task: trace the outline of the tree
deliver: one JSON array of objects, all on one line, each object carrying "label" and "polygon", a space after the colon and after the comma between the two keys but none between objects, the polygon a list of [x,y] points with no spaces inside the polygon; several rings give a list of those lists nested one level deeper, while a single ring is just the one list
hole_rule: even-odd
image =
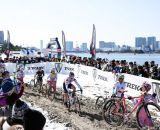
[{"label": "tree", "polygon": [[[11,43],[9,43],[9,50],[12,51],[21,51],[19,50],[23,49],[23,47],[16,45],[15,46]],[[2,52],[6,52],[4,51],[8,50],[8,44],[5,42],[2,46]]]}]

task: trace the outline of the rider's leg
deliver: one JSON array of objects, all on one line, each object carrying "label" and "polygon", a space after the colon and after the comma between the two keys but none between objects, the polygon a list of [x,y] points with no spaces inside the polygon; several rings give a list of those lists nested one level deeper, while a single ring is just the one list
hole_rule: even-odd
[{"label": "rider's leg", "polygon": [[68,97],[68,93],[64,93],[63,97],[64,95],[64,105],[67,106]]},{"label": "rider's leg", "polygon": [[64,92],[63,96],[64,100],[64,104],[67,108],[68,95],[68,92],[65,86],[65,84],[63,84],[63,88]]},{"label": "rider's leg", "polygon": [[75,96],[76,88],[72,83],[71,89],[73,89],[73,93],[72,96],[74,97]]}]

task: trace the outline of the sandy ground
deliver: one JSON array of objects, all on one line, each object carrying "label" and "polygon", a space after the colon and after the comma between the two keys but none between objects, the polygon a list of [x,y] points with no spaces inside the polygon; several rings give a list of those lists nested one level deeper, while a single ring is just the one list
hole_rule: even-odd
[{"label": "sandy ground", "polygon": [[100,116],[100,111],[96,110],[94,106],[96,101],[90,98],[83,97],[81,101],[81,112],[82,113],[78,114],[74,111],[74,108],[71,109],[71,112],[67,112],[69,111],[63,106],[62,101],[62,94],[59,90],[56,96],[57,97],[55,100],[51,101],[46,97],[36,92],[34,92],[29,89],[25,89],[25,92],[23,96],[22,95],[22,99],[32,104],[32,106],[36,105],[37,106],[48,112],[49,118],[52,121],[58,123],[63,123],[67,127],[74,130],[137,130],[136,124],[133,120],[131,121],[126,125],[121,127],[115,128],[111,128],[111,126],[108,126],[102,118],[101,114]]}]

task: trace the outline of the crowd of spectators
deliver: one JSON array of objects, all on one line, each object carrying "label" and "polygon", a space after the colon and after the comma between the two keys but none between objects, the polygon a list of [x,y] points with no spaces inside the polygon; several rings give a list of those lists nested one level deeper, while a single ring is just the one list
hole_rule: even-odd
[{"label": "crowd of spectators", "polygon": [[68,57],[63,57],[60,59],[56,58],[40,57],[33,58],[23,57],[15,57],[7,59],[2,60],[1,58],[0,61],[0,62],[4,62],[21,63],[26,64],[44,62],[65,62],[73,64],[80,64],[88,66],[96,67],[98,69],[105,71],[117,73],[126,73],[138,76],[160,80],[160,67],[153,61],[149,62],[147,61],[142,65],[140,65],[135,62],[128,62],[125,60],[113,60],[109,61],[108,59],[104,59],[100,58],[95,59],[84,57],[84,58],[76,56],[66,56]]}]

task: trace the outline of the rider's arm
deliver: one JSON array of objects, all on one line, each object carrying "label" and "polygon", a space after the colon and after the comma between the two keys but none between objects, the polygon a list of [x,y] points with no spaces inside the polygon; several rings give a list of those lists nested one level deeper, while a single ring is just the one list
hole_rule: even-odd
[{"label": "rider's arm", "polygon": [[113,87],[113,94],[116,94],[117,88],[117,82]]},{"label": "rider's arm", "polygon": [[64,82],[65,82],[65,87],[67,91],[68,93],[69,91],[68,87],[69,83],[68,79],[67,78]]},{"label": "rider's arm", "polygon": [[82,90],[82,88],[79,83],[78,83],[76,79],[74,81],[76,85],[77,85],[80,90]]},{"label": "rider's arm", "polygon": [[43,71],[42,75],[45,76],[44,71]]},{"label": "rider's arm", "polygon": [[34,77],[38,76],[37,75],[37,72],[39,71],[37,71]]}]

